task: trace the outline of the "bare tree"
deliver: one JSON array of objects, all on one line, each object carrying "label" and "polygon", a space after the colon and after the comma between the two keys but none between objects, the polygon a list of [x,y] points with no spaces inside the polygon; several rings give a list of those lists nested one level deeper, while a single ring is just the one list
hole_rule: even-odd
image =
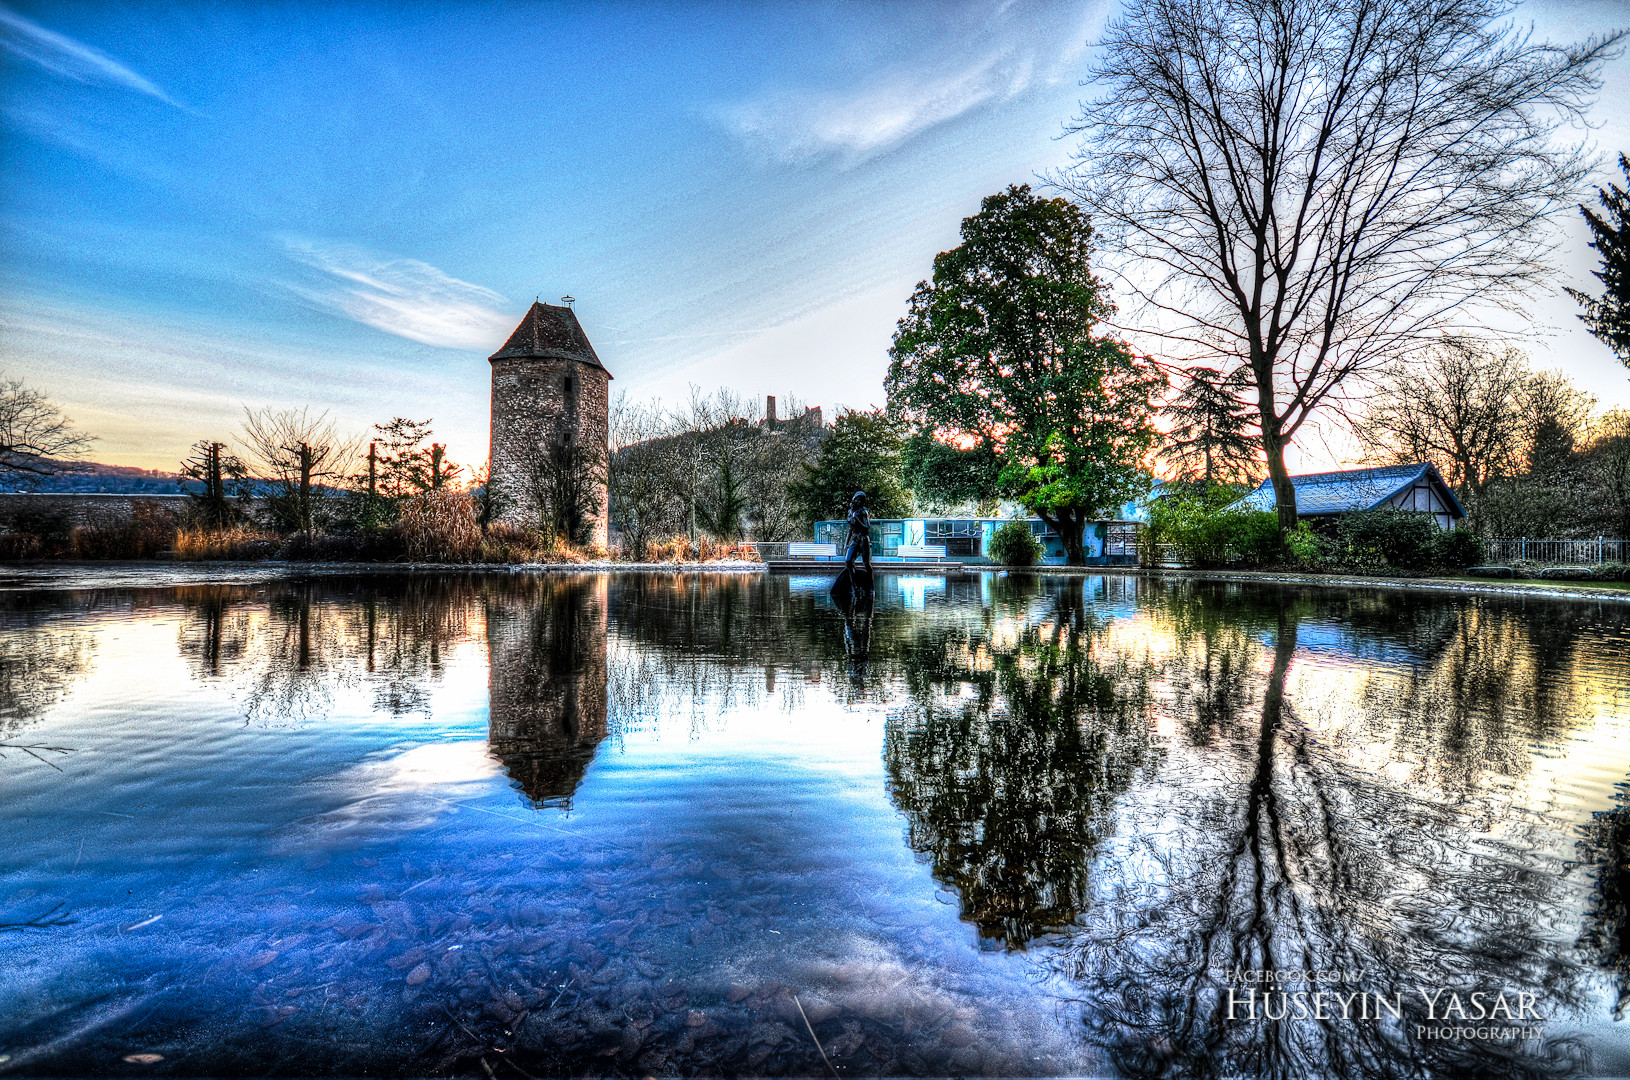
[{"label": "bare tree", "polygon": [[601,510],[600,489],[606,466],[605,453],[597,447],[561,438],[546,447],[533,458],[523,478],[526,496],[537,515],[537,527],[546,536],[573,544],[588,544],[592,539],[595,519]]},{"label": "bare tree", "polygon": [[62,459],[79,455],[89,448],[91,438],[76,431],[57,406],[38,391],[26,386],[22,378],[0,379],[0,480],[12,482],[37,480],[65,470]]},{"label": "bare tree", "polygon": [[1526,463],[1529,474],[1543,476],[1564,470],[1571,464],[1574,451],[1588,436],[1596,403],[1595,397],[1579,389],[1561,371],[1553,370],[1536,373],[1525,380],[1519,403],[1526,440]]},{"label": "bare tree", "polygon": [[348,481],[356,454],[356,441],[340,437],[326,411],[314,417],[306,410],[264,408],[255,412],[246,408],[242,438],[252,470],[258,472],[265,486],[264,496],[275,524],[290,531],[312,533],[325,517],[322,487]]},{"label": "bare tree", "polygon": [[1622,34],[1566,47],[1537,42],[1505,21],[1513,6],[1503,0],[1136,0],[1107,32],[1095,78],[1102,92],[1068,130],[1084,137],[1072,170],[1057,181],[1085,202],[1099,230],[1141,265],[1129,283],[1170,349],[1225,368],[1247,368],[1256,393],[1260,432],[1282,529],[1294,524],[1297,505],[1284,460],[1286,446],[1350,376],[1418,348],[1453,326],[1468,300],[1512,304],[1548,273],[1546,217],[1569,200],[1589,165],[1584,151],[1554,145],[1557,124],[1578,117],[1599,83],[1597,71]]},{"label": "bare tree", "polygon": [[1592,442],[1586,453],[1591,476],[1592,501],[1598,515],[1598,527],[1602,532],[1619,537],[1630,537],[1630,411],[1612,408],[1593,425]]},{"label": "bare tree", "polygon": [[[769,425],[758,404],[726,388],[707,395],[693,385],[688,399],[676,408],[664,408],[658,400],[639,405],[620,397],[611,407],[608,481],[612,522],[630,551],[638,555],[658,537],[683,534],[693,541],[703,532],[720,539],[788,540],[802,531],[788,488],[826,432],[809,418]],[[785,399],[793,416],[801,416],[796,399]]]},{"label": "bare tree", "polygon": [[607,477],[611,524],[620,532],[625,549],[636,558],[643,558],[648,545],[674,516],[675,495],[669,482],[669,455],[663,439],[670,433],[667,418],[658,406],[633,403],[621,394],[610,408],[608,431],[609,447]]},{"label": "bare tree", "polygon": [[1530,434],[1522,404],[1531,376],[1526,356],[1516,348],[1499,349],[1473,339],[1451,339],[1428,350],[1418,361],[1391,366],[1380,378],[1355,429],[1370,454],[1400,462],[1434,461],[1444,465],[1448,480],[1462,494],[1481,495],[1493,479],[1513,474],[1520,467]]}]

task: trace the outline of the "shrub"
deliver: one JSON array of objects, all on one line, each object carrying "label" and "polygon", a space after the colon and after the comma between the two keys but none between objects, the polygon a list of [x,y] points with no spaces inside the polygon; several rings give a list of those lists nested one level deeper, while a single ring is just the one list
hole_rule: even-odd
[{"label": "shrub", "polygon": [[1343,565],[1361,569],[1382,566],[1419,571],[1442,563],[1444,535],[1431,514],[1402,511],[1389,507],[1381,509],[1348,513],[1341,516],[1334,529],[1333,554],[1335,561]]},{"label": "shrub", "polygon": [[1593,575],[1597,580],[1610,581],[1630,581],[1630,564],[1615,562],[1608,562],[1597,565],[1594,569]]},{"label": "shrub", "polygon": [[661,563],[684,563],[734,561],[760,562],[757,550],[753,543],[742,541],[723,541],[700,535],[694,543],[686,536],[679,534],[662,539],[652,540],[646,544],[645,561]]},{"label": "shrub", "polygon": [[759,561],[756,548],[750,542],[738,541],[722,541],[702,536],[699,540],[698,561],[705,562],[732,561],[742,561],[755,562]]},{"label": "shrub", "polygon": [[73,529],[70,555],[76,559],[101,560],[149,559],[173,547],[177,534],[177,518],[171,511],[154,502],[135,501],[129,518],[114,524],[86,526]]},{"label": "shrub", "polygon": [[1481,564],[1486,556],[1486,550],[1482,541],[1468,529],[1463,528],[1444,533],[1440,531],[1440,537],[1436,562],[1450,569],[1463,570],[1471,566]]},{"label": "shrub", "polygon": [[1326,561],[1326,541],[1314,532],[1307,521],[1298,521],[1296,528],[1286,535],[1284,542],[1286,553],[1302,568],[1317,568]]},{"label": "shrub", "polygon": [[236,527],[223,529],[185,529],[176,534],[174,548],[177,558],[185,560],[252,560],[269,558],[277,552],[281,542],[272,534],[251,528]]},{"label": "shrub", "polygon": [[8,524],[8,532],[0,536],[0,559],[10,561],[72,556],[74,527],[65,510],[58,508],[36,509],[15,512]]},{"label": "shrub", "polygon": [[535,532],[509,522],[493,522],[487,526],[479,550],[479,561],[491,563],[515,563],[539,561],[538,552],[540,541]]},{"label": "shrub", "polygon": [[676,535],[663,540],[655,540],[647,546],[647,557],[649,561],[661,563],[680,563],[693,561],[694,557],[691,543],[688,537],[681,535]]},{"label": "shrub", "polygon": [[989,556],[992,561],[1002,565],[1025,567],[1037,565],[1043,554],[1042,545],[1033,533],[1028,521],[1008,521],[994,531],[989,544]]},{"label": "shrub", "polygon": [[395,527],[408,557],[414,561],[465,562],[479,554],[483,539],[476,502],[468,493],[443,487],[423,491],[406,500],[401,507]]},{"label": "shrub", "polygon": [[1144,542],[1153,545],[1172,545],[1184,562],[1201,567],[1236,565],[1256,566],[1281,562],[1285,556],[1275,513],[1230,508],[1240,493],[1234,488],[1219,486],[1198,492],[1168,495],[1156,501],[1151,509],[1149,526],[1144,533]]}]

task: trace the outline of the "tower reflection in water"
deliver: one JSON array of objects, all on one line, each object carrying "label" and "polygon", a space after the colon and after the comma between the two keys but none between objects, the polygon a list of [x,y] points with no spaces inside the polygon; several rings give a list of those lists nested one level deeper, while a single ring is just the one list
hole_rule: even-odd
[{"label": "tower reflection in water", "polygon": [[607,578],[600,576],[534,580],[486,592],[486,616],[490,663],[489,686],[489,743],[526,802],[533,807],[568,806],[607,731]]}]

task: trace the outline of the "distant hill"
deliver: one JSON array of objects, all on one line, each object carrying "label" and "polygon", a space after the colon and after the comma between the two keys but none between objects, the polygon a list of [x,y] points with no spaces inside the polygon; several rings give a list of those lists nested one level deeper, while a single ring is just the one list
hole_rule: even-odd
[{"label": "distant hill", "polygon": [[31,491],[55,493],[170,494],[180,494],[186,492],[178,473],[88,462],[63,463],[63,468],[72,469],[51,476],[19,481],[11,480],[0,481],[0,491]]}]

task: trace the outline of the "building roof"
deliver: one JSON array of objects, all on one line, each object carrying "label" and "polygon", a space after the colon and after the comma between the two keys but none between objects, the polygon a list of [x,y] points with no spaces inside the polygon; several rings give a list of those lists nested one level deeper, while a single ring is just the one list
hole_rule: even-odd
[{"label": "building roof", "polygon": [[[1399,465],[1292,476],[1299,515],[1312,516],[1376,509],[1403,491],[1426,479],[1438,489],[1440,497],[1462,518],[1466,512],[1430,462]],[[1239,509],[1273,510],[1276,502],[1270,478],[1232,506]]]},{"label": "building roof", "polygon": [[605,370],[571,308],[535,302],[501,349],[490,356],[489,361],[507,358],[536,358],[577,360]]}]

